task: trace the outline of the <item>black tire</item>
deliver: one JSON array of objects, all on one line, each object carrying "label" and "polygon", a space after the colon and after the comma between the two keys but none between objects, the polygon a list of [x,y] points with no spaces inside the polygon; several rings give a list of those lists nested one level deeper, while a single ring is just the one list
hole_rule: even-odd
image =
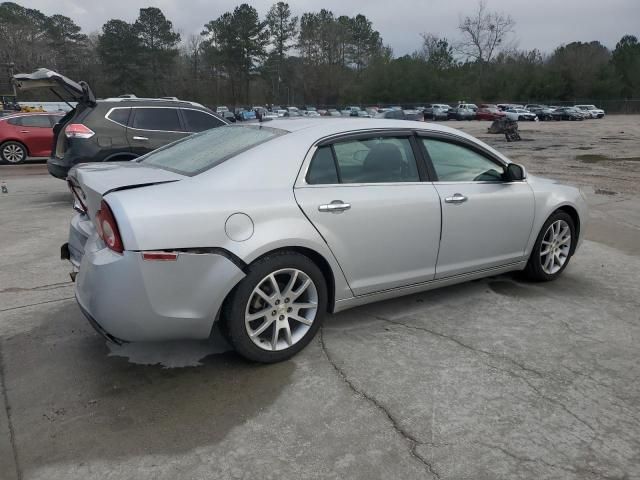
[{"label": "black tire", "polygon": [[[22,163],[27,159],[28,153],[26,147],[22,143],[14,141],[8,141],[0,145],[0,161],[5,164],[16,165]],[[17,154],[20,158],[17,160],[15,160]]]},{"label": "black tire", "polygon": [[[263,363],[274,363],[288,359],[303,349],[313,338],[321,326],[323,320],[327,310],[327,285],[323,273],[311,259],[299,253],[291,251],[282,251],[261,258],[247,267],[246,276],[235,288],[225,303],[223,310],[222,320],[225,324],[224,329],[232,346],[242,356],[250,360]],[[308,331],[299,340],[289,347],[281,350],[266,350],[256,345],[250,338],[245,325],[245,310],[254,290],[268,275],[282,269],[297,269],[304,273],[312,280],[317,292],[317,304],[316,315]]]},{"label": "black tire", "polygon": [[[547,220],[544,224],[539,233],[530,256],[524,272],[525,277],[530,280],[539,282],[555,280],[562,273],[569,263],[575,249],[575,242],[577,241],[574,221],[570,215],[563,211],[555,211]],[[540,253],[541,251],[541,246],[544,236],[551,224],[559,220],[563,220],[568,224],[571,235],[571,245],[569,250],[569,254],[561,268],[556,272],[552,274],[548,274],[543,270]]]}]

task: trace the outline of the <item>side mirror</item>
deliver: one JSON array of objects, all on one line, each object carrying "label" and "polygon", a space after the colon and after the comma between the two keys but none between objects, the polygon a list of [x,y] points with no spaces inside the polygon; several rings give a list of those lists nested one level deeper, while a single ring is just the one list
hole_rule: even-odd
[{"label": "side mirror", "polygon": [[518,164],[514,163],[509,163],[506,168],[505,173],[505,179],[508,181],[523,181],[526,177],[526,171],[524,167]]}]

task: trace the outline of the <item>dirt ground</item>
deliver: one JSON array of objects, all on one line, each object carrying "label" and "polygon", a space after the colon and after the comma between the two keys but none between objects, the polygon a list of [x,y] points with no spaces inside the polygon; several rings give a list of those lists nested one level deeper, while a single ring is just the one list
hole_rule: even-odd
[{"label": "dirt ground", "polygon": [[487,134],[488,122],[464,122],[449,121],[443,123],[471,134],[493,146],[513,160],[524,165],[530,173],[553,178],[582,186],[589,186],[601,194],[612,195],[623,193],[639,194],[640,188],[640,115],[614,115],[597,120],[573,121],[519,122],[519,128],[522,138],[520,142],[507,143],[503,135]]}]

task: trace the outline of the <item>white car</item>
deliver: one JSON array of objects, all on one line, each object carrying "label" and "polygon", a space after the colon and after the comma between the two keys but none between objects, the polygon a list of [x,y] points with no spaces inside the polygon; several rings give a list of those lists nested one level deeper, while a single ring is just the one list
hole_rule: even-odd
[{"label": "white car", "polygon": [[305,118],[306,117],[320,117],[321,115],[315,110],[309,110],[304,113]]},{"label": "white car", "polygon": [[596,107],[595,105],[589,104],[586,104],[582,105],[575,105],[575,109],[576,108],[582,111],[587,112],[590,114],[591,118],[597,118],[599,119],[604,117],[605,115],[605,111]]},{"label": "white car", "polygon": [[537,115],[523,108],[511,108],[506,110],[506,115],[508,119],[516,121],[534,121],[538,120]]},{"label": "white car", "polygon": [[[264,124],[227,125],[197,133],[130,162],[109,162],[78,165],[69,172],[69,185],[76,203],[68,241],[60,252],[78,271],[74,289],[78,304],[96,330],[112,342],[205,339],[222,332],[239,353],[254,361],[273,362],[287,359],[305,347],[319,330],[325,314],[381,300],[521,269],[533,281],[558,279],[581,243],[588,211],[579,189],[530,175],[495,149],[463,132],[431,123],[392,120],[299,118]],[[574,271],[569,283],[580,277],[580,271]],[[470,309],[467,321],[474,323]]]}]

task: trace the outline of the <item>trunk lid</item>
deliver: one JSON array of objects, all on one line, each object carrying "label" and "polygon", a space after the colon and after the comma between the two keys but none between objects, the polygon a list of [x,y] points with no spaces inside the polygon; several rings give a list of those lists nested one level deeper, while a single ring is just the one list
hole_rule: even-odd
[{"label": "trunk lid", "polygon": [[170,171],[148,166],[134,161],[127,162],[97,163],[81,164],[70,170],[68,179],[72,185],[79,187],[83,202],[87,208],[89,216],[93,219],[99,207],[103,196],[114,191],[133,188],[139,188],[152,185],[177,181],[187,177]]},{"label": "trunk lid", "polygon": [[29,74],[17,74],[13,76],[13,82],[19,90],[24,91],[39,89],[47,89],[51,91],[59,98],[66,102],[70,100],[76,102],[80,105],[91,106],[96,106],[96,101],[95,96],[88,84],[84,81],[76,82],[52,70],[44,68],[41,68]]}]

